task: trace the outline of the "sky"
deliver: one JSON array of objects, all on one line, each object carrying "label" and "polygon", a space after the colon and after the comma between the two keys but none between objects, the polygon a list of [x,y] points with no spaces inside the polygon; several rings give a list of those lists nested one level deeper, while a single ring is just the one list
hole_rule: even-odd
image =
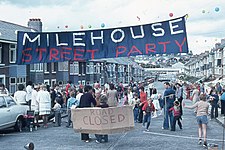
[{"label": "sky", "polygon": [[[190,50],[195,54],[199,54],[206,51],[210,51],[217,43],[222,41],[220,40],[225,38],[225,0],[0,0],[0,20],[18,24],[21,25],[26,26],[30,18],[40,18],[43,23],[43,31],[49,32],[58,31],[76,31],[81,30],[81,25],[85,29],[100,29],[102,24],[104,24],[104,28],[114,28],[135,25],[147,24],[171,19],[183,16],[187,14],[186,26],[189,50]],[[170,16],[171,12],[173,16]]]}]

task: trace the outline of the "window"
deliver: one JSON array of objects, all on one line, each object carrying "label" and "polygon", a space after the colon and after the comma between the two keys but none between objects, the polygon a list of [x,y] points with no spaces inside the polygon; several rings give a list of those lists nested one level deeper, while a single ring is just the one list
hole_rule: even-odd
[{"label": "window", "polygon": [[6,96],[8,97],[5,97],[6,103],[7,101],[7,104],[9,107],[17,104],[16,103],[10,96]]},{"label": "window", "polygon": [[51,87],[55,87],[54,86],[56,83],[56,79],[52,79],[51,82]]},{"label": "window", "polygon": [[43,66],[44,64],[44,73],[49,73],[49,67],[48,63],[44,63]]},{"label": "window", "polygon": [[14,44],[9,44],[9,62],[12,63],[16,63],[16,45]]},{"label": "window", "polygon": [[16,84],[16,78],[15,77],[11,77],[10,80],[11,85],[12,84]]},{"label": "window", "polygon": [[6,84],[5,83],[5,75],[0,75],[0,83]]},{"label": "window", "polygon": [[3,97],[1,95],[0,100],[0,108],[2,108],[6,107],[6,103]]},{"label": "window", "polygon": [[74,62],[70,64],[70,75],[75,75],[79,74],[79,66],[78,62]]},{"label": "window", "polygon": [[100,68],[101,70],[101,66],[100,63],[97,63],[95,69],[96,67],[96,69],[95,73],[100,74],[101,73]]},{"label": "window", "polygon": [[36,64],[31,64],[30,67],[30,71],[33,72],[43,72],[44,64],[43,63],[40,63]]},{"label": "window", "polygon": [[0,63],[2,63],[2,57],[3,53],[2,55],[3,52],[2,47],[2,43],[0,43]]},{"label": "window", "polygon": [[55,63],[51,63],[51,67],[52,73],[56,73],[56,70]]},{"label": "window", "polygon": [[61,71],[68,71],[68,61],[64,62],[58,62],[58,70]]},{"label": "window", "polygon": [[93,62],[89,62],[88,64],[87,62],[86,69],[86,73],[89,74],[93,74],[94,70],[94,67]]}]

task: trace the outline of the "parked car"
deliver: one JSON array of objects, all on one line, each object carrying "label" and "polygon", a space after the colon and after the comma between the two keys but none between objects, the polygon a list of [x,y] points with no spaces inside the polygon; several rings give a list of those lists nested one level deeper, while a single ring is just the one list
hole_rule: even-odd
[{"label": "parked car", "polygon": [[14,127],[15,130],[20,132],[25,125],[25,122],[24,115],[26,115],[28,109],[29,109],[28,105],[21,105],[16,102],[13,97],[6,95],[0,95],[0,130],[12,127]]}]

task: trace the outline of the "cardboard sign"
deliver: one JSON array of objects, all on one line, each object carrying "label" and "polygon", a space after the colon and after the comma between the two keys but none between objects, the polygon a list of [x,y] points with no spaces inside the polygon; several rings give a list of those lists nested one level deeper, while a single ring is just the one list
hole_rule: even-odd
[{"label": "cardboard sign", "polygon": [[134,127],[134,123],[133,110],[132,106],[124,106],[122,107],[117,107],[101,108],[97,107],[87,108],[81,108],[71,109],[71,119],[73,123],[73,128],[74,128],[76,132],[86,133],[105,134],[109,134],[127,131],[133,129]]}]

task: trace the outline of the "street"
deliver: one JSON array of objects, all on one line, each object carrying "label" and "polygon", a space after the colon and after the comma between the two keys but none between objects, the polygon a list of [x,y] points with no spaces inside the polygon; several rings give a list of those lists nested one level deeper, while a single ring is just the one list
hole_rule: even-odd
[{"label": "street", "polygon": [[[37,131],[30,132],[28,131],[24,131],[19,133],[12,131],[6,133],[2,132],[0,134],[0,140],[1,150],[23,150],[24,145],[30,142],[33,142],[35,146],[35,150],[93,150],[97,149],[118,150],[134,150],[138,149],[149,150],[149,149],[156,150],[178,150],[182,149],[187,150],[193,150],[204,149],[202,145],[198,145],[198,128],[197,123],[195,117],[194,111],[189,109],[185,108],[182,122],[184,129],[180,130],[177,125],[175,132],[167,130],[162,130],[163,116],[160,116],[156,118],[152,118],[149,132],[145,131],[145,130],[140,123],[135,123],[135,129],[131,131],[123,133],[109,135],[109,143],[101,143],[99,144],[95,142],[95,135],[90,135],[92,139],[91,143],[86,143],[80,140],[80,133],[75,133],[72,128],[66,128],[66,118],[63,118],[61,127],[53,127],[53,123],[49,123],[49,128],[44,128],[40,127]],[[210,120],[208,126],[208,131],[207,135],[208,139],[208,143],[214,143],[219,145],[220,150],[222,146],[223,130],[222,126],[218,124],[215,120]],[[155,85],[160,93],[163,91],[163,82],[156,82]],[[191,101],[185,100],[185,105],[192,105]]]}]

